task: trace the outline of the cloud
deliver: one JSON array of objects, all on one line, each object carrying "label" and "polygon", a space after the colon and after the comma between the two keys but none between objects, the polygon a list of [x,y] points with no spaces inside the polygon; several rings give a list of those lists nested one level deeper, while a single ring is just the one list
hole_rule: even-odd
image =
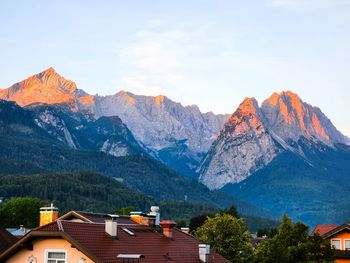
[{"label": "cloud", "polygon": [[178,29],[159,30],[160,20],[154,20],[147,23],[147,29],[138,32],[133,36],[134,40],[125,47],[119,53],[119,59],[121,63],[125,65],[128,69],[125,75],[120,80],[120,84],[125,89],[133,90],[134,92],[155,95],[154,92],[160,93],[164,93],[166,88],[175,87],[178,82],[184,79],[183,68],[183,52],[181,47],[186,38],[186,32]]},{"label": "cloud", "polygon": [[336,7],[345,5],[349,5],[350,3],[348,0],[267,0],[266,2],[269,6],[288,9],[296,11],[304,11],[309,10],[322,9]]}]

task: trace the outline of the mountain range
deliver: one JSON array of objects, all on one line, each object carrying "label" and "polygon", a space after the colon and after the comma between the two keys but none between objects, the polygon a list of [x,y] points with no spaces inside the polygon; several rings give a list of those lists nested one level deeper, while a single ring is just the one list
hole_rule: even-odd
[{"label": "mountain range", "polygon": [[14,101],[22,107],[35,104],[56,104],[65,105],[75,112],[88,112],[96,118],[103,116],[118,116],[129,128],[139,143],[151,155],[169,166],[186,175],[195,177],[195,171],[200,161],[209,148],[217,133],[228,119],[229,115],[216,115],[211,112],[201,113],[197,106],[184,106],[171,100],[164,96],[140,96],[124,91],[119,92],[114,95],[106,96],[90,95],[78,88],[74,82],[63,78],[52,67],[15,84],[6,89],[0,90],[0,99]]},{"label": "mountain range", "polygon": [[[214,194],[206,194],[212,204],[228,200],[227,196],[214,190],[223,191],[232,196],[244,206],[257,209],[261,215],[271,214],[277,217],[286,212],[291,216],[312,225],[320,223],[341,223],[350,217],[347,207],[350,203],[350,169],[348,165],[350,158],[349,138],[340,133],[320,109],[305,102],[296,94],[290,91],[273,94],[259,105],[255,98],[246,98],[232,115],[225,114],[201,113],[197,106],[184,106],[161,95],[155,97],[138,95],[124,91],[108,96],[91,95],[78,88],[74,82],[65,79],[52,68],[50,68],[0,91],[0,100],[15,101],[21,108],[12,103],[6,104],[0,112],[1,129],[4,134],[26,134],[30,137],[34,135],[40,141],[45,137],[45,145],[56,145],[56,147],[65,147],[81,154],[105,154],[109,156],[148,163],[158,160],[167,166],[151,165],[154,173],[159,174],[158,180],[167,173],[166,166],[207,186]],[[1,141],[8,149],[18,147],[17,153],[7,154],[6,161],[17,162],[28,170],[41,171],[51,171],[47,165],[52,160],[38,160],[31,156],[20,151],[20,145],[9,145],[5,137]],[[145,185],[143,179],[134,176],[130,177],[117,173],[131,187],[156,197],[160,194],[159,187]],[[87,167],[92,171],[112,175],[117,170],[101,167],[93,168],[90,163]],[[174,191],[179,185],[174,178],[184,178],[171,175],[165,186]],[[71,170],[55,167],[52,171],[71,171],[75,167],[71,164]],[[169,195],[176,198],[188,194],[189,188],[178,196]],[[10,115],[18,115],[14,124]],[[200,201],[199,194],[195,200]]]}]

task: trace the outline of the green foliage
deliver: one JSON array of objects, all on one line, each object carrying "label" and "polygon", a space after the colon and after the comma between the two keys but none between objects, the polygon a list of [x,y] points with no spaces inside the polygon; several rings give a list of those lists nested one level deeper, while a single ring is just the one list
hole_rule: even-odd
[{"label": "green foliage", "polygon": [[211,218],[209,217],[203,225],[196,230],[195,234],[198,239],[202,242],[209,245],[217,252],[225,257],[229,260],[233,262],[251,262],[252,257],[253,249],[250,239],[250,234],[242,219],[234,217],[229,214],[217,214],[216,216]]},{"label": "green foliage", "polygon": [[113,214],[122,215],[127,215],[131,214],[129,213],[136,210],[135,209],[133,206],[129,206],[127,207],[123,207],[114,211],[113,210]]},{"label": "green foliage", "polygon": [[260,243],[254,252],[254,261],[263,263],[286,262],[284,263],[305,262],[327,262],[332,260],[332,254],[330,245],[327,241],[323,241],[319,236],[311,237],[308,234],[308,227],[300,222],[293,224],[290,218],[289,219],[285,214],[282,219],[282,222],[277,231],[277,234],[273,237]]},{"label": "green foliage", "polygon": [[228,214],[234,217],[237,217],[238,219],[239,215],[235,206],[233,204],[229,209],[225,209],[221,211],[221,213],[226,214]]},{"label": "green foliage", "polygon": [[183,219],[181,219],[177,221],[177,223],[176,227],[180,229],[180,228],[185,227],[187,226],[186,221]]},{"label": "green foliage", "polygon": [[23,197],[21,198],[16,198],[10,199],[4,203],[4,204],[0,209],[0,225],[3,227],[19,227],[21,224],[28,228],[33,228],[39,225],[39,211],[40,207],[47,206],[48,202],[41,200],[37,198],[27,197]]},{"label": "green foliage", "polygon": [[277,228],[261,228],[263,229],[258,229],[257,232],[257,236],[260,237],[266,236],[270,238],[274,237],[277,233]]},{"label": "green foliage", "polygon": [[130,188],[158,199],[167,199],[184,200],[186,195],[189,202],[201,202],[210,203],[221,207],[225,207],[232,203],[234,199],[221,192],[215,191],[211,191],[203,185],[187,177],[181,175],[157,161],[143,154],[115,158],[116,157],[100,152],[81,150],[74,150],[70,149],[65,146],[39,139],[5,136],[0,135],[0,163],[3,164],[0,168],[0,174],[8,174],[53,173],[60,173],[76,171],[88,171],[123,179],[124,184]]},{"label": "green foliage", "polygon": [[[148,212],[151,205],[160,205],[161,213],[162,218],[175,220],[182,219],[188,220],[194,215],[207,211],[219,211],[216,207],[206,204],[169,200],[158,200],[135,191],[131,190],[109,176],[105,176],[93,173],[83,172],[78,173],[73,173],[55,174],[44,174],[24,176],[25,175],[16,175],[0,176],[0,195],[7,199],[14,197],[31,196],[46,200],[52,202],[64,213],[70,210],[80,210],[98,212],[112,212],[119,208],[122,214],[127,213],[131,206],[136,210]],[[33,215],[39,215],[38,208]]]},{"label": "green foliage", "polygon": [[208,213],[202,213],[202,214],[192,217],[190,220],[189,226],[190,232],[193,232],[197,230],[197,228],[201,227],[206,221],[209,217],[213,217],[215,215]]}]

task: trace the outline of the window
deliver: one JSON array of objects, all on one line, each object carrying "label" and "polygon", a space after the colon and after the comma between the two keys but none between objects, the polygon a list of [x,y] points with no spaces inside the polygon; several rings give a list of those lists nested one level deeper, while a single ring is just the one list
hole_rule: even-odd
[{"label": "window", "polygon": [[339,249],[341,249],[341,243],[340,239],[332,239],[331,242],[331,246],[335,249],[341,250]]},{"label": "window", "polygon": [[344,249],[346,250],[350,250],[350,240],[344,240]]},{"label": "window", "polygon": [[66,251],[62,250],[47,250],[46,253],[46,259],[45,263],[67,263],[66,256]]}]

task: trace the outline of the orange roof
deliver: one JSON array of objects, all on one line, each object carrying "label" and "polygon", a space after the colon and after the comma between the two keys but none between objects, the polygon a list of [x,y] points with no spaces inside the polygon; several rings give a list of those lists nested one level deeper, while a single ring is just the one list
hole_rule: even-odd
[{"label": "orange roof", "polygon": [[317,233],[321,236],[322,236],[328,232],[336,228],[337,227],[339,226],[337,225],[316,225],[314,229],[310,235],[312,236],[316,233]]}]

